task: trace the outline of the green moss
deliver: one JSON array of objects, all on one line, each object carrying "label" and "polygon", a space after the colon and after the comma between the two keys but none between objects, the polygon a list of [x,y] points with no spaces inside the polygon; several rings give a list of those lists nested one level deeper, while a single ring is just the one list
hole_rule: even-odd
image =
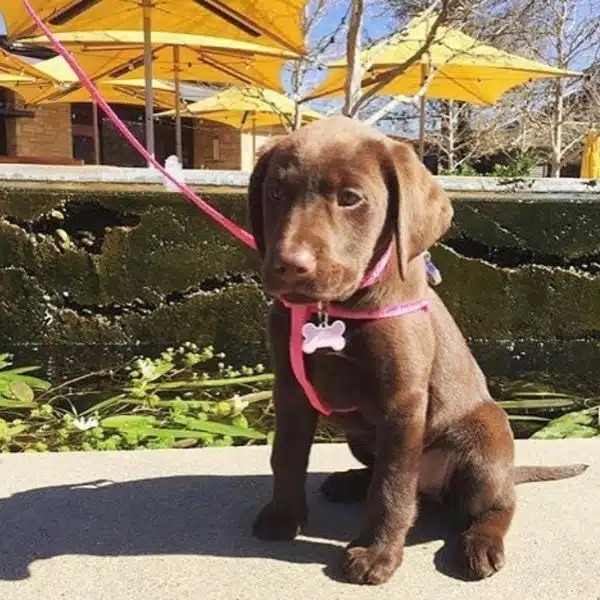
[{"label": "green moss", "polygon": [[9,268],[0,268],[0,339],[7,344],[40,341],[44,336],[44,321],[46,310],[43,298],[44,292],[35,278],[29,275],[21,268],[7,267]]},{"label": "green moss", "polygon": [[567,260],[587,256],[600,254],[600,202],[596,201],[583,202],[553,201],[519,201],[518,197],[513,201],[492,201],[463,200],[454,202],[455,216],[453,227],[445,239],[451,240],[465,236],[469,239],[491,248],[518,250],[540,255],[562,257]]},{"label": "green moss", "polygon": [[[233,362],[266,361],[264,324],[267,303],[258,286],[250,279],[257,274],[258,258],[179,195],[129,186],[114,186],[109,189],[57,187],[31,189],[0,187],[0,238],[0,332],[6,343],[109,346],[168,345],[190,340],[202,345],[211,343],[227,352]],[[440,244],[432,252],[445,280],[438,290],[466,336],[492,342],[530,338],[541,340],[597,338],[600,334],[600,275],[536,264],[537,258],[552,257],[557,265],[577,258],[600,256],[600,202],[539,201],[521,200],[515,195],[515,201],[468,199],[454,201],[456,219],[444,242],[473,244],[473,259],[462,255]],[[247,222],[244,193],[209,189],[204,198],[231,219],[242,225]],[[484,249],[522,258],[523,265],[513,269],[501,268],[475,256]],[[76,215],[87,214],[98,245],[91,250],[76,241],[77,229],[89,227]],[[115,223],[106,229],[94,222],[94,205],[114,216]],[[75,244],[60,244],[55,233],[57,226],[69,232]],[[56,209],[65,215],[65,223],[54,223],[47,216]]]},{"label": "green moss", "polygon": [[122,318],[123,327],[132,341],[173,344],[192,340],[200,346],[211,344],[225,352],[230,360],[247,364],[266,361],[265,325],[267,306],[266,299],[258,286],[253,284],[242,284],[229,287],[217,292],[195,294],[184,302],[161,306],[147,316],[132,314]]},{"label": "green moss", "polygon": [[467,336],[482,339],[511,339],[557,337],[578,339],[600,335],[600,279],[578,271],[532,265],[509,269],[502,269],[479,259],[466,259],[445,246],[437,246],[431,253],[444,278],[438,292]]}]

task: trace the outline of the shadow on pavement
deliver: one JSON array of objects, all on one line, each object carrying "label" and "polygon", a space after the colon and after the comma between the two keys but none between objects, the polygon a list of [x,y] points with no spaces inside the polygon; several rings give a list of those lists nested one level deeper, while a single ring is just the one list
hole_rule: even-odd
[{"label": "shadow on pavement", "polygon": [[[325,474],[310,474],[307,482],[311,512],[304,537],[292,542],[261,542],[251,536],[251,525],[255,515],[270,495],[271,476],[175,476],[123,482],[97,481],[28,490],[0,500],[0,580],[14,581],[29,578],[29,565],[38,560],[64,555],[125,556],[193,554],[228,557],[258,557],[296,563],[316,563],[324,565],[326,574],[337,579],[335,573],[341,554],[340,544],[347,543],[359,530],[361,505],[331,505],[319,496],[318,488]],[[406,545],[420,544],[433,540],[448,540],[455,530],[446,520],[441,510],[425,507]],[[435,558],[436,567],[443,573],[455,576],[451,558],[441,549]]]}]

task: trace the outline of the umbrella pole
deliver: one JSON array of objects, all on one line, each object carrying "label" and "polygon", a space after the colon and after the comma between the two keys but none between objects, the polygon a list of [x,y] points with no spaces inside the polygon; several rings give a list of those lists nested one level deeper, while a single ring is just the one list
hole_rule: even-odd
[{"label": "umbrella pole", "polygon": [[180,77],[179,73],[180,65],[180,50],[179,46],[174,46],[173,49],[174,71],[174,84],[175,106],[175,138],[176,154],[181,165],[183,165],[182,136],[182,125],[180,107],[181,98],[180,89]]},{"label": "umbrella pole", "polygon": [[420,109],[419,139],[419,157],[421,161],[424,159],[425,147],[425,131],[426,109],[426,96],[422,89],[426,82],[427,78],[427,65],[421,63],[421,86]]},{"label": "umbrella pole", "polygon": [[252,118],[252,160],[253,166],[255,165],[256,157],[256,119],[254,115]]},{"label": "umbrella pole", "polygon": [[93,131],[94,145],[94,150],[95,164],[99,166],[101,162],[100,151],[100,137],[98,107],[97,102],[94,100],[92,104]]},{"label": "umbrella pole", "polygon": [[151,29],[151,16],[152,0],[142,0],[143,16],[144,52],[145,99],[145,118],[146,148],[150,155],[154,156],[155,152],[153,102],[152,73],[152,52]]}]

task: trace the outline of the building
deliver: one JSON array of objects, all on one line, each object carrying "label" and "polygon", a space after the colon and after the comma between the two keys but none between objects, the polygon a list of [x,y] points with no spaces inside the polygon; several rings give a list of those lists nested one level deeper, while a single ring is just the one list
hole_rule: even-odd
[{"label": "building", "polygon": [[[17,96],[8,89],[0,88],[0,162],[55,164],[95,164],[92,104],[47,104],[34,109],[25,109],[21,107]],[[186,168],[241,170],[252,170],[254,152],[271,134],[280,133],[281,129],[274,128],[253,133],[243,133],[229,126],[206,120],[183,118],[182,123],[183,151],[183,163]],[[107,165],[132,167],[145,165],[144,161],[115,129],[109,120],[101,118],[99,123],[101,156],[101,163]],[[167,156],[175,153],[175,130],[173,118],[157,119],[155,126],[156,158],[163,163]],[[140,141],[144,142],[144,111],[142,107],[114,105],[114,110]]]}]

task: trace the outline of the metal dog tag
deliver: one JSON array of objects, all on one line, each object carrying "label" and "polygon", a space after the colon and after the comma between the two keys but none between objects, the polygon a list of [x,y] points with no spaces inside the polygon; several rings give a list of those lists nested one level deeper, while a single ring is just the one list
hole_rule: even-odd
[{"label": "metal dog tag", "polygon": [[305,323],[301,330],[303,338],[302,351],[307,354],[312,354],[318,349],[330,348],[336,351],[340,351],[346,346],[346,340],[344,336],[346,329],[345,323],[339,320],[329,323],[328,316],[321,303],[318,304],[318,317],[319,323],[316,325],[312,323]]}]

